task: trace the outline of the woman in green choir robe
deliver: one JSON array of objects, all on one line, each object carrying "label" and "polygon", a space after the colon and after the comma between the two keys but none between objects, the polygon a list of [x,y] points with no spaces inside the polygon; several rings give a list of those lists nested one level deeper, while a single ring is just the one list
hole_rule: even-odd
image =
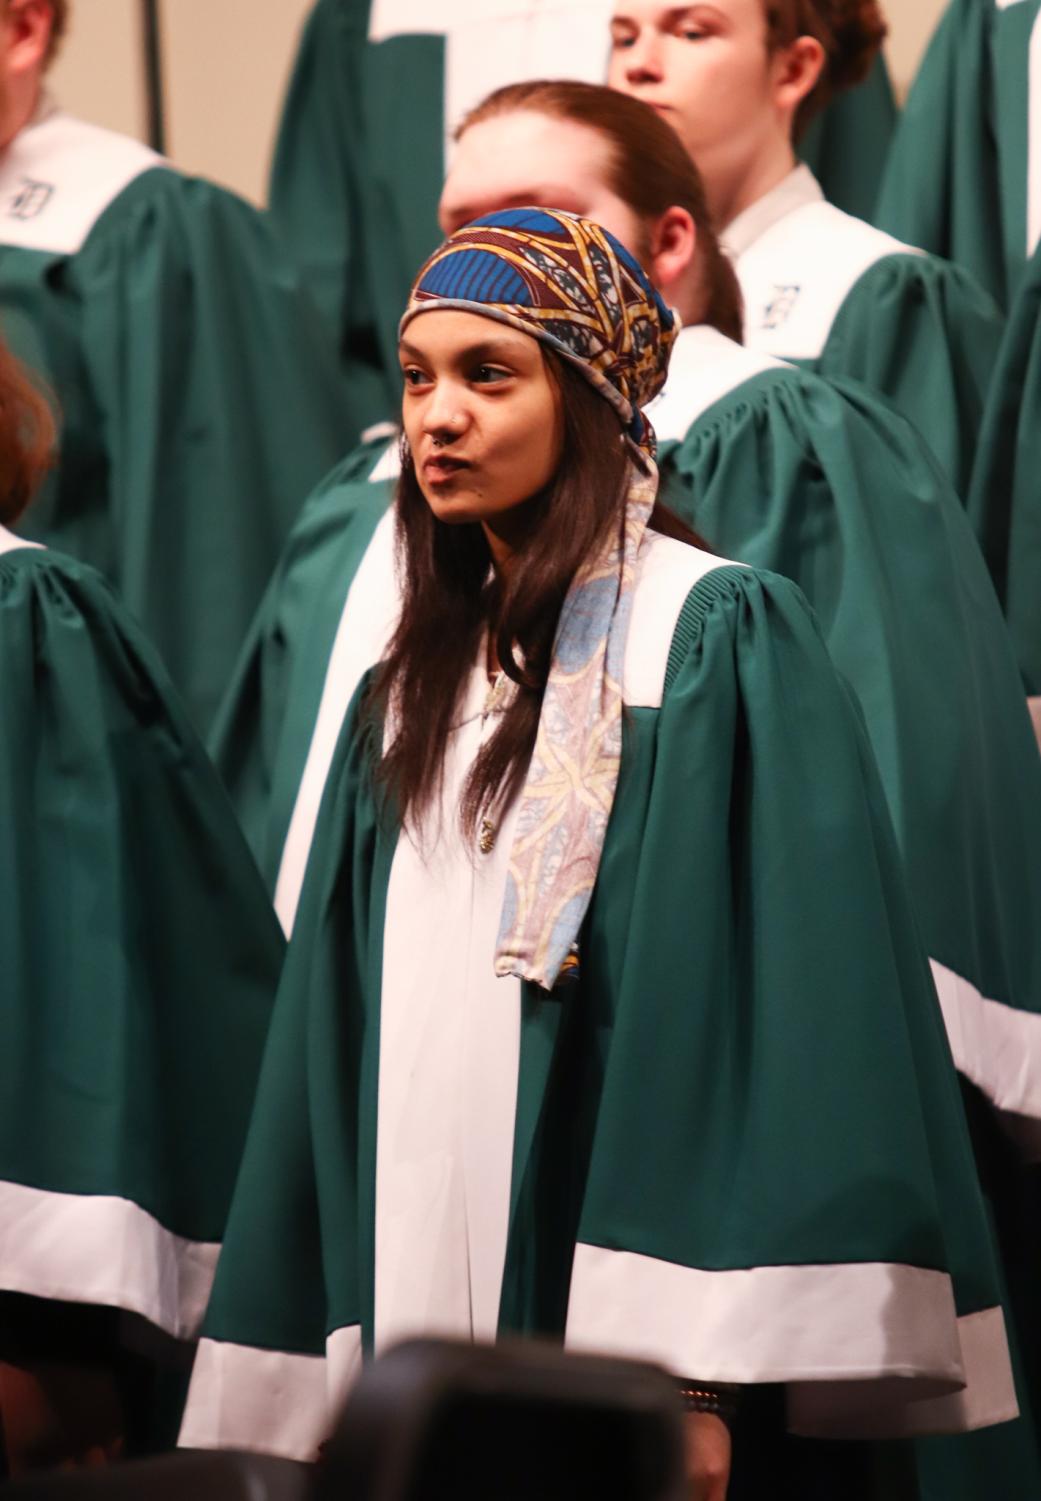
[{"label": "woman in green choir robe", "polygon": [[[452,133],[464,115],[493,87],[518,80],[566,77],[600,83],[606,75],[609,0],[378,0],[317,0],[304,28],[280,125],[269,194],[272,212],[323,315],[324,324],[349,386],[352,411],[363,410],[370,424],[384,418],[398,400],[396,325],[415,265],[438,243],[438,188],[452,160]],[[800,145],[830,199],[849,211],[868,214],[873,206],[896,114],[884,63],[879,58],[868,82],[837,100]]]},{"label": "woman in green choir robe", "polygon": [[[783,579],[710,555],[658,501],[653,432],[640,410],[662,384],[676,324],[629,252],[595,223],[551,210],[515,209],[483,217],[454,234],[420,271],[401,328],[405,443],[395,522],[403,557],[403,610],[384,662],[364,679],[337,745],[182,1432],[182,1442],[314,1454],[365,1352],[420,1331],[489,1339],[510,1330],[662,1361],[688,1396],[692,1497],[762,1496],[760,1436],[783,1445],[771,1489],[792,1478],[780,1431],[854,1440],[994,1426],[1015,1416],[991,1254],[958,1092],[863,726],[799,591]],[[864,1451],[808,1446],[789,1462],[803,1473],[862,1486]],[[731,1464],[727,1409],[734,1385],[751,1390]],[[886,1451],[887,1474],[914,1488],[911,1449]]]},{"label": "woman in green choir robe", "polygon": [[108,1394],[98,1409],[131,1444],[160,1440],[151,1375],[184,1366],[207,1300],[244,1137],[284,947],[270,904],[222,789],[153,649],[104,581],[86,565],[19,538],[12,530],[41,475],[50,421],[6,352],[0,352],[0,1088],[0,1432],[5,1432],[12,1469],[47,1450],[53,1461],[98,1447],[99,1435],[26,1426],[32,1411],[47,1410],[29,1391],[46,1392],[88,1430],[87,1395]]},{"label": "woman in green choir robe", "polygon": [[914,81],[887,164],[875,220],[884,229],[966,268],[1006,309],[1012,305],[1028,261],[1041,235],[1041,134],[1037,125],[1041,108],[1041,0],[950,0]]},{"label": "woman in green choir robe", "polygon": [[[11,5],[4,2],[0,16],[0,198],[8,207],[0,218],[0,323],[10,345],[56,392],[64,416],[56,471],[25,522],[25,533],[94,565],[109,579],[155,642],[199,729],[207,728],[300,502],[352,441],[358,424],[344,404],[335,364],[325,351],[318,316],[262,215],[233,195],[200,179],[186,177],[142,144],[62,113],[45,91],[51,2]],[[77,21],[82,31],[92,25],[89,4]]]},{"label": "woman in green choir robe", "polygon": [[890,402],[920,429],[964,500],[967,493],[979,424],[1002,325],[1000,310],[968,275],[828,205],[813,174],[796,159],[796,141],[807,123],[831,97],[865,73],[886,31],[874,0],[793,0],[770,6],[763,0],[718,0],[713,6],[680,11],[661,0],[616,0],[612,29],[611,84],[655,106],[676,129],[702,174],[717,229],[734,260],[745,301],[745,342],[752,350],[800,363],[825,375],[857,378]]},{"label": "woman in green choir robe", "polygon": [[[533,84],[493,94],[465,130],[441,202],[446,228],[539,191],[602,219],[645,254],[645,264],[684,316],[666,387],[653,408],[666,498],[718,551],[788,575],[802,587],[817,612],[830,653],[857,693],[882,774],[960,1068],[979,1099],[988,1189],[999,1199],[1021,1174],[1020,1150],[1033,1160],[1041,1114],[1041,1052],[1036,937],[1041,900],[1041,771],[1002,619],[960,503],[910,426],[861,389],[842,387],[741,348],[723,334],[739,322],[732,275],[717,254],[696,174],[673,134],[645,105],[591,85]],[[382,437],[360,448],[309,501],[273,581],[221,717],[214,747],[287,931],[291,930],[330,763],[349,700],[367,668],[382,655],[396,620],[400,595],[389,509],[398,472],[397,444]],[[1008,1495],[1028,1501],[1041,1482],[1029,1430],[1020,1424],[971,1439],[972,1454],[954,1457],[956,1482],[938,1486],[945,1500],[974,1495],[989,1475],[1009,1475]],[[1010,1270],[1023,1281],[1022,1306],[1033,1304],[1039,1286],[1022,1224],[1007,1230]],[[1026,1354],[1038,1346],[1035,1316],[1023,1314]],[[1014,1128],[1021,1145],[1005,1144],[1006,1127]]]}]

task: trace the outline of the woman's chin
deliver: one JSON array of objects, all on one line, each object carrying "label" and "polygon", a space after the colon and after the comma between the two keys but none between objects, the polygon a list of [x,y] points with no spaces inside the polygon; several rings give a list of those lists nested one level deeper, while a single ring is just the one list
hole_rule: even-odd
[{"label": "woman's chin", "polygon": [[472,497],[462,496],[432,495],[427,493],[425,497],[430,508],[437,520],[449,525],[477,524],[483,519],[482,508],[473,502]]}]

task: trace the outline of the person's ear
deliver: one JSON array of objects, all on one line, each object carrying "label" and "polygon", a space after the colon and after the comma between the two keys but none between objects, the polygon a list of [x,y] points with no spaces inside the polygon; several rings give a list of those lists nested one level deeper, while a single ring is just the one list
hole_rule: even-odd
[{"label": "person's ear", "polygon": [[49,49],[54,16],[51,0],[11,0],[3,23],[6,34],[5,65],[8,76],[25,76],[42,70],[46,63]]},{"label": "person's ear", "polygon": [[800,105],[817,85],[826,64],[826,54],[820,42],[812,36],[803,35],[788,46],[778,50],[772,59],[773,89],[774,102],[780,113],[792,121]]},{"label": "person's ear", "polygon": [[670,292],[687,278],[696,256],[697,233],[693,218],[687,210],[677,205],[669,208],[651,227],[649,271],[652,282],[667,300]]}]

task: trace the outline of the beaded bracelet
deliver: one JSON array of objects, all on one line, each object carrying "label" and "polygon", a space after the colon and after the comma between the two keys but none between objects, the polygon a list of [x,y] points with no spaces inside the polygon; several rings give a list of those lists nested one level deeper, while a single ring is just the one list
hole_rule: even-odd
[{"label": "beaded bracelet", "polygon": [[677,1390],[685,1411],[691,1413],[705,1413],[719,1417],[729,1428],[736,1417],[740,1387],[729,1383],[715,1383],[711,1386],[686,1380],[677,1380]]}]

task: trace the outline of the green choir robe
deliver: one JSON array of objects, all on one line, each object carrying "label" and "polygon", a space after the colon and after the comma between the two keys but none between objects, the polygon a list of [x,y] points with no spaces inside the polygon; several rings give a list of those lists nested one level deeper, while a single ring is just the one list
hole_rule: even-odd
[{"label": "green choir robe", "polygon": [[[854,384],[838,386],[742,348],[706,327],[681,332],[664,393],[649,411],[659,435],[664,496],[713,548],[793,578],[811,599],[833,658],[862,703],[961,1069],[991,1100],[1032,1160],[1041,1160],[1041,966],[1034,941],[1041,911],[1041,772],[1014,658],[994,593],[961,506],[912,427]],[[308,501],[263,601],[210,746],[275,899],[284,928],[291,931],[327,774],[347,706],[364,672],[381,657],[396,620],[399,599],[391,506],[397,446],[383,438],[360,447]]]},{"label": "green choir robe", "polygon": [[[675,347],[666,391],[651,411],[660,442],[664,496],[715,548],[793,576],[817,610],[829,650],[860,698],[907,864],[957,1064],[1016,1144],[992,1149],[1018,1177],[1018,1152],[1037,1160],[1041,1125],[1041,982],[1034,943],[1041,892],[1034,851],[1041,846],[1041,771],[1001,615],[960,504],[911,427],[860,388],[834,385],[738,346],[705,328],[684,330]],[[307,503],[261,609],[211,746],[272,890],[284,927],[291,931],[330,763],[348,703],[367,666],[381,656],[396,618],[397,597],[391,504],[398,446],[383,439],[362,446]],[[1026,1501],[1041,1484],[1028,1437],[995,1454],[981,1438],[970,1466],[963,1455],[953,1462],[966,1494],[1000,1463]],[[1017,1308],[1041,1293],[1018,1223],[1003,1235],[1024,1283]],[[1029,1306],[1020,1314],[1028,1347],[1041,1346]]]},{"label": "green choir robe", "polygon": [[[437,207],[451,151],[451,133],[467,111],[498,86],[529,79],[569,77],[602,83],[606,75],[612,0],[367,0],[317,0],[305,26],[281,122],[270,184],[270,207],[323,314],[353,398],[373,424],[396,407],[400,392],[396,329],[415,271],[439,241]],[[830,197],[848,211],[868,214],[873,207],[894,115],[889,79],[881,60],[865,85],[842,96],[810,129],[802,148]]]},{"label": "green choir robe", "polygon": [[283,954],[283,941],[265,891],[219,782],[153,649],[94,570],[0,530],[0,890],[0,1327],[7,1336],[9,1294],[134,1314],[176,1341],[194,1338],[205,1309],[243,1143]]},{"label": "green choir robe", "polygon": [[966,272],[917,251],[826,203],[812,174],[803,165],[731,222],[721,237],[735,263],[745,303],[745,344],[751,349],[800,364],[829,378],[852,377],[882,396],[918,427],[964,500],[968,491],[979,426],[1003,325],[1001,311]]},{"label": "green choir robe", "polygon": [[920,66],[891,148],[875,222],[901,238],[965,267],[1005,308],[1011,305],[1028,259],[1041,237],[1041,0],[951,0]]},{"label": "green choir robe", "polygon": [[181,1442],[313,1455],[363,1355],[412,1332],[488,1338],[509,1330],[564,1338],[569,1347],[655,1359],[679,1375],[785,1387],[788,1423],[800,1434],[848,1437],[948,1432],[1005,1422],[1014,1414],[993,1263],[955,1078],[863,726],[802,597],[790,583],[650,534],[638,559],[623,681],[626,710],[621,777],[581,945],[579,982],[550,996],[492,973],[516,804],[502,819],[492,851],[476,857],[458,834],[458,795],[491,724],[483,655],[462,687],[458,722],[447,749],[442,804],[418,838],[376,810],[371,775],[379,734],[349,713],[338,742],[278,1001],[247,1147],[189,1395]]},{"label": "green choir robe", "polygon": [[990,390],[969,499],[969,511],[1005,613],[1038,732],[1041,739],[1041,443],[1041,247],[1032,258],[1012,308]]},{"label": "green choir robe", "polygon": [[323,344],[316,314],[263,218],[247,204],[209,183],[184,176],[137,142],[88,125],[47,106],[0,157],[0,324],[5,339],[54,392],[62,413],[57,471],[24,522],[25,533],[91,563],[111,580],[158,647],[198,726],[208,726],[282,545],[304,497],[341,452],[355,424],[343,409],[336,369]]}]

